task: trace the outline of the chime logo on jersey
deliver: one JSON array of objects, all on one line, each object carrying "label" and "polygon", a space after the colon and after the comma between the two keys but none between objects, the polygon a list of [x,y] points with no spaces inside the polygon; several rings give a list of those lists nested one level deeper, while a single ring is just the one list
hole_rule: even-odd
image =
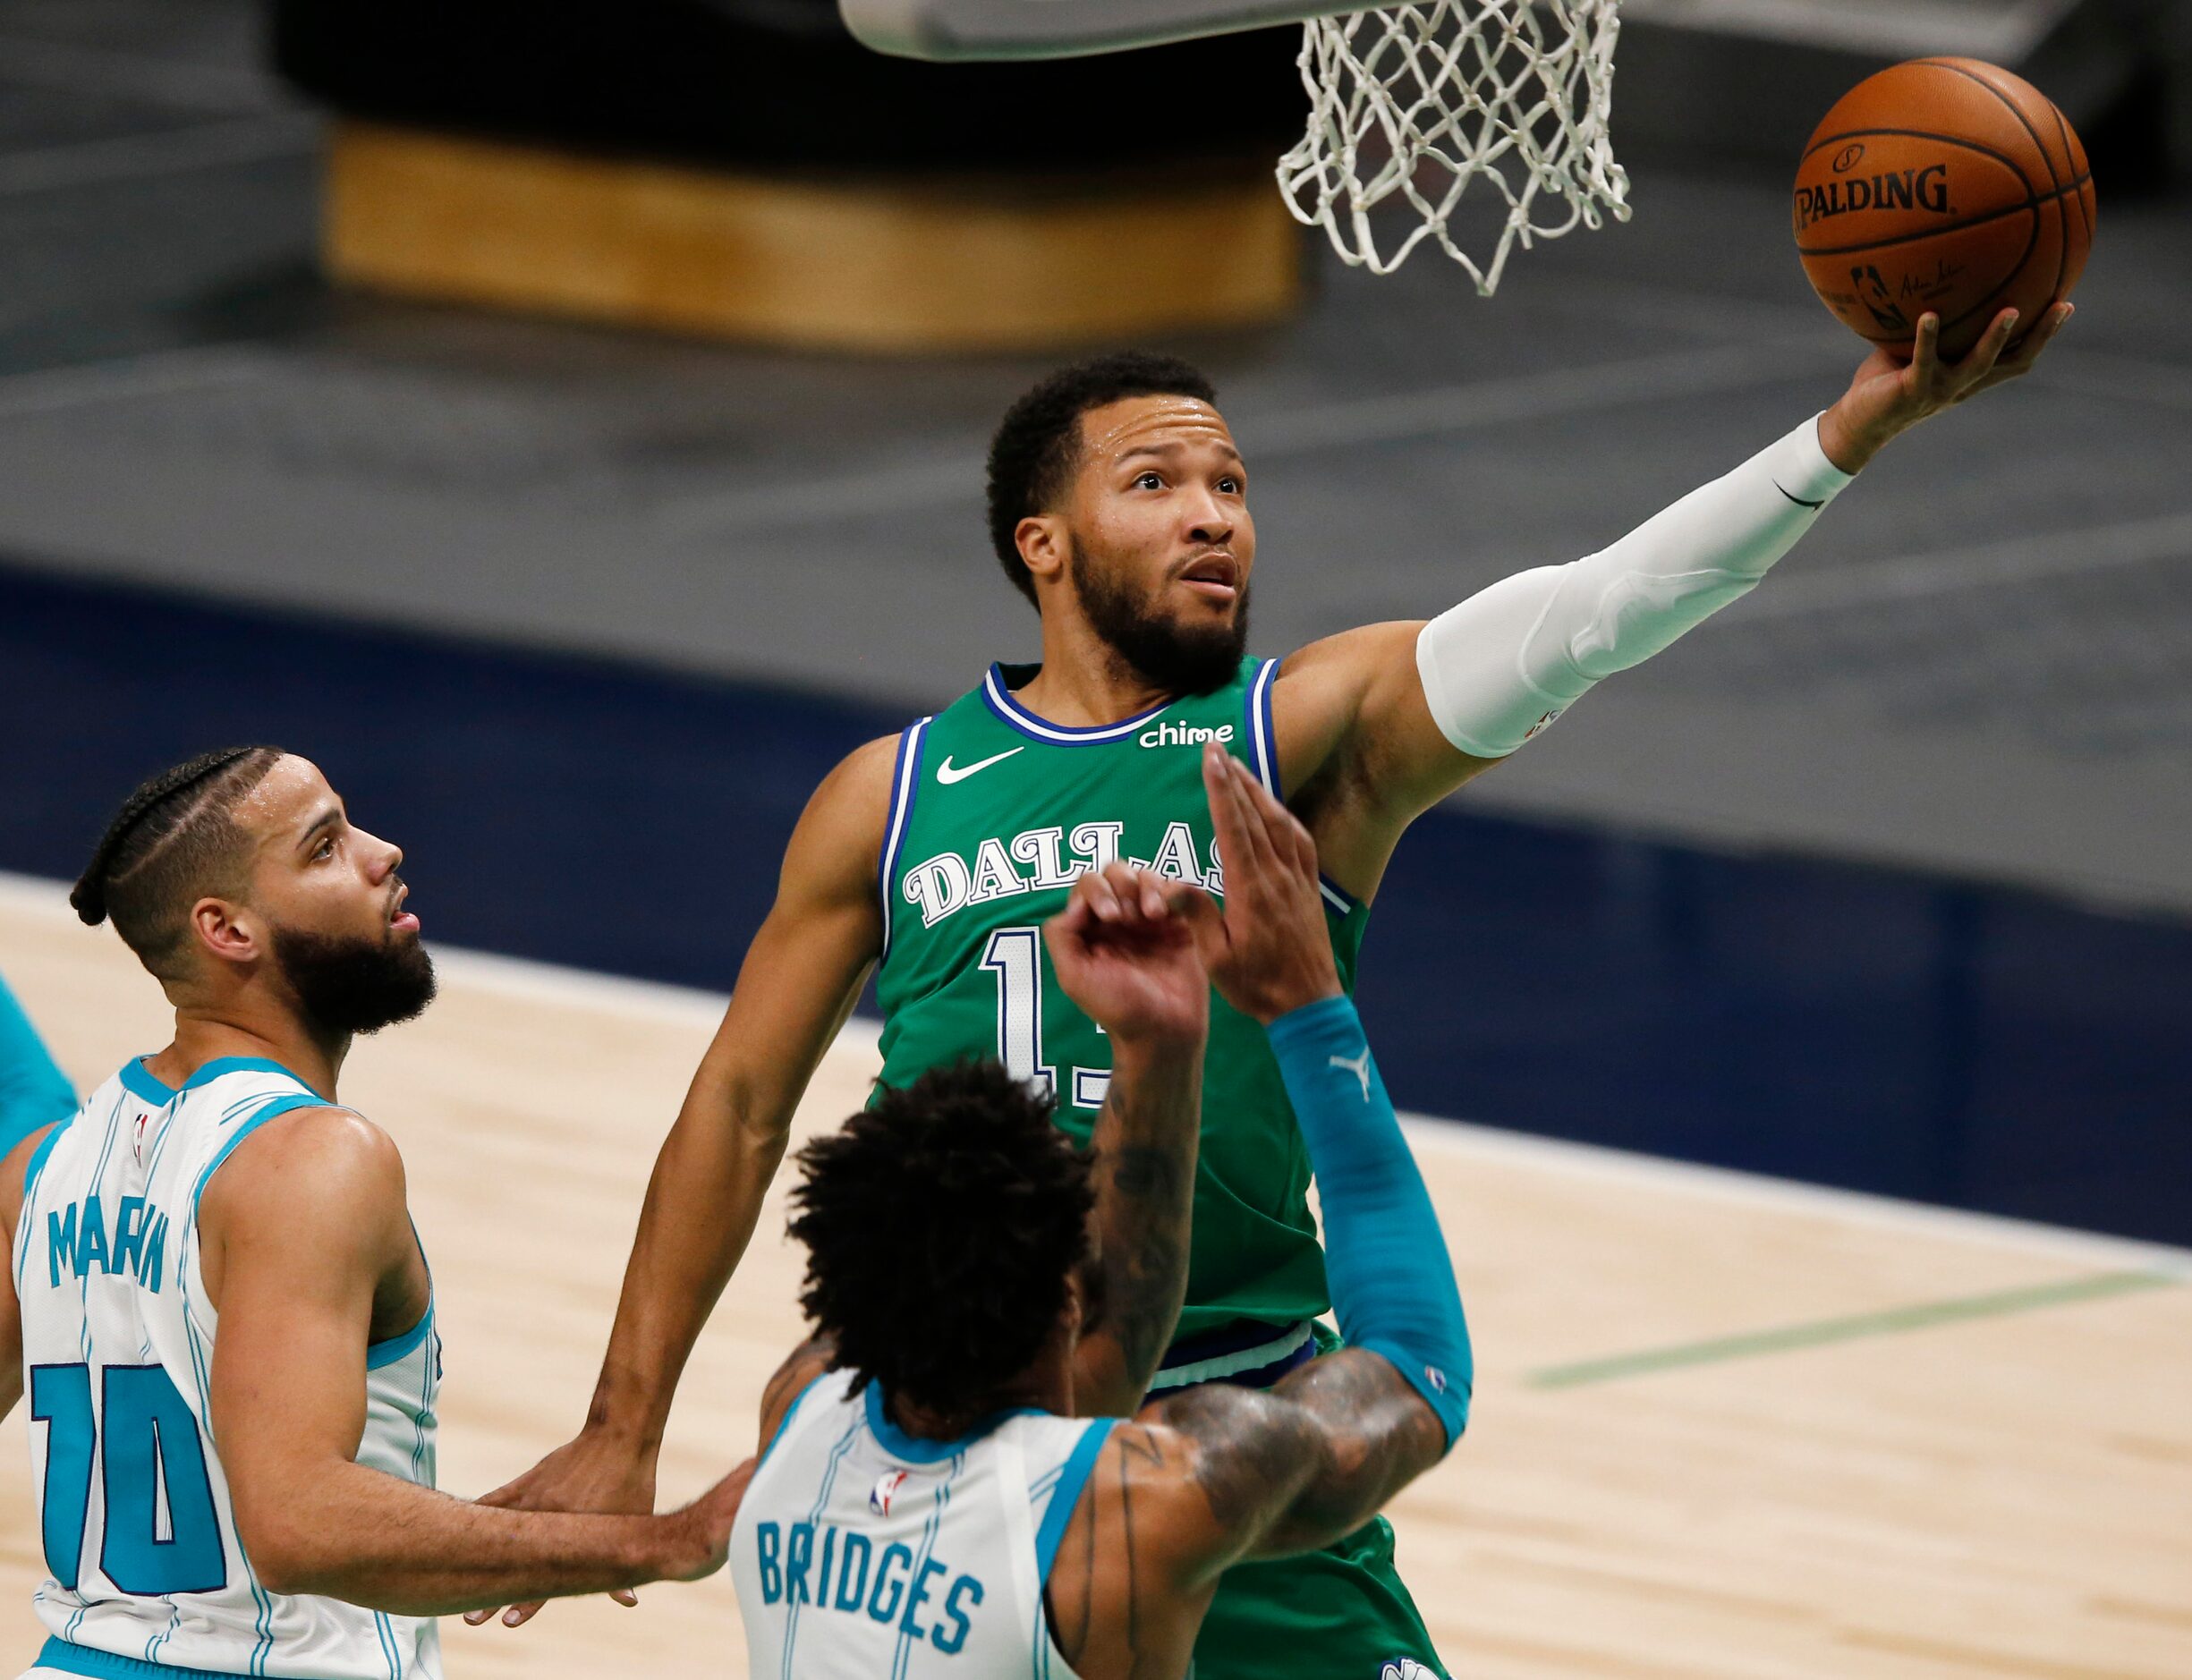
[{"label": "chime logo on jersey", "polygon": [[1136,738],[1140,746],[1149,748],[1174,745],[1198,745],[1211,742],[1228,743],[1233,740],[1235,732],[1231,724],[1213,727],[1181,724],[1167,720],[1143,732]]},{"label": "chime logo on jersey", "polygon": [[908,1479],[909,1472],[902,1469],[894,1469],[879,1477],[871,1492],[869,1501],[871,1511],[879,1517],[888,1517],[895,1494]]}]

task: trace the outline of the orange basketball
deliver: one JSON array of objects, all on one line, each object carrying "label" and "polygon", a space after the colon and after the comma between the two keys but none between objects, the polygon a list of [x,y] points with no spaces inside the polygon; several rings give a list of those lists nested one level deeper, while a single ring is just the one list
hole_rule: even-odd
[{"label": "orange basketball", "polygon": [[1939,313],[1943,357],[1963,355],[2003,307],[2019,310],[2019,335],[2038,322],[2050,302],[2069,297],[2086,261],[2094,226],[2095,199],[2085,149],[2060,112],[2031,85],[2006,71],[1976,60],[1940,56],[1899,64],[1865,79],[1833,106],[1814,133],[1800,161],[1791,215],[1799,255],[1813,287],[1837,317],[1870,343],[1907,348],[1924,311]]}]

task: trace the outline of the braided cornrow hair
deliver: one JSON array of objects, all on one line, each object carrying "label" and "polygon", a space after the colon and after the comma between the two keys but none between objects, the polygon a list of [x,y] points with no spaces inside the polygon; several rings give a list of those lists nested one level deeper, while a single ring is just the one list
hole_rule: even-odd
[{"label": "braided cornrow hair", "polygon": [[240,836],[228,818],[236,802],[256,786],[284,752],[273,746],[244,746],[205,753],[148,779],[129,796],[108,826],[71,894],[70,903],[84,923],[94,927],[111,916],[124,942],[153,970],[180,935],[181,893],[187,887],[194,898],[207,887],[222,884],[238,859]]}]

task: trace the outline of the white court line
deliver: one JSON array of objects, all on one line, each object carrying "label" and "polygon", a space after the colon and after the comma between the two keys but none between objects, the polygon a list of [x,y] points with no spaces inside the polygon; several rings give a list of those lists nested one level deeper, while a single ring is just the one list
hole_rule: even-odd
[{"label": "white court line", "polygon": [[186,346],[103,361],[0,376],[0,420],[32,415],[94,404],[269,377],[282,365],[282,359],[271,350],[253,344]]},{"label": "white court line", "polygon": [[318,148],[320,123],[313,115],[282,115],[243,119],[148,134],[130,135],[0,156],[0,198],[171,175],[227,165],[307,155]]},{"label": "white court line", "polygon": [[1735,628],[1768,619],[1830,611],[1859,605],[1914,598],[2173,558],[2192,558],[2192,512],[2103,526],[2077,527],[1950,549],[1848,564],[1835,570],[1801,573],[1754,594],[1730,623]]},{"label": "white court line", "polygon": [[[1400,1118],[1415,1150],[1518,1162],[1570,1176],[1671,1191],[1681,1194],[2049,1255],[2068,1263],[2153,1269],[2192,1283],[2192,1250],[1689,1163],[1440,1117],[1405,1113]],[[514,1000],[589,1008],[689,1028],[713,1030],[728,1000],[723,994],[436,945],[431,946],[438,969],[457,982]],[[62,883],[0,870],[0,907],[71,925],[76,921]],[[837,1047],[871,1056],[877,1053],[881,1022],[854,1016],[841,1032]]]}]

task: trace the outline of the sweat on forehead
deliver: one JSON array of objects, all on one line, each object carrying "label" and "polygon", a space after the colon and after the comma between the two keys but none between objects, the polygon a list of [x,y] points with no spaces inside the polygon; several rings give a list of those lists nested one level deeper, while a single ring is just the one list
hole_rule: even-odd
[{"label": "sweat on forehead", "polygon": [[316,763],[295,754],[285,754],[270,767],[263,777],[238,802],[237,812],[256,823],[280,821],[296,814],[301,806],[328,796],[330,790]]},{"label": "sweat on forehead", "polygon": [[1191,397],[1170,395],[1126,400],[1090,412],[1083,419],[1086,451],[1098,458],[1113,454],[1127,446],[1150,442],[1167,433],[1205,440],[1217,439],[1231,445],[1231,435],[1221,415],[1210,404]]}]

